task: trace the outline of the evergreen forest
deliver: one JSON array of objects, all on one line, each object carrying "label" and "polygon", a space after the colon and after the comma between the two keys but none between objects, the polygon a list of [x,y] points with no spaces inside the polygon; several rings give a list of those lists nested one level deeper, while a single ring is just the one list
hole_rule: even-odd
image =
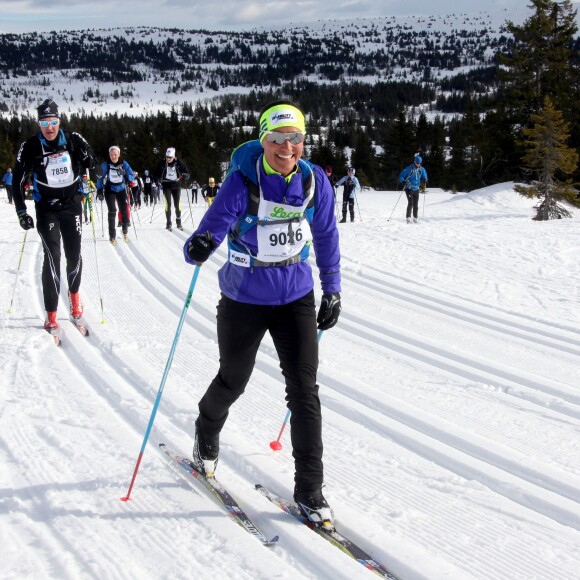
[{"label": "evergreen forest", "polygon": [[[75,80],[106,80],[109,75],[126,82],[148,80],[143,64],[168,79],[175,92],[186,83],[198,84],[208,97],[174,106],[169,114],[160,112],[144,115],[77,113],[64,116],[63,128],[81,132],[102,160],[111,144],[120,145],[124,156],[136,170],[152,169],[163,156],[166,146],[174,146],[194,177],[202,183],[210,176],[222,181],[232,150],[242,142],[257,137],[257,114],[266,102],[283,97],[296,101],[308,115],[307,156],[317,164],[331,166],[339,177],[349,164],[355,166],[362,185],[380,189],[396,189],[398,173],[420,152],[429,175],[429,186],[455,191],[467,191],[504,181],[528,182],[536,177],[525,150],[525,131],[530,128],[548,96],[555,112],[570,126],[566,146],[580,153],[580,48],[575,9],[570,1],[530,0],[530,16],[520,25],[507,20],[501,36],[468,35],[452,31],[435,43],[432,37],[422,39],[418,30],[403,30],[395,37],[372,50],[356,51],[361,41],[372,43],[376,32],[373,27],[324,39],[310,37],[306,31],[290,40],[276,34],[204,32],[207,41],[201,47],[189,45],[176,33],[174,42],[129,41],[117,35],[107,44],[94,43],[97,33],[49,38],[39,35],[0,35],[0,74],[6,78],[35,72],[40,75],[50,67],[74,70]],[[37,131],[36,119],[10,111],[6,90],[0,90],[0,171],[12,165],[19,143]],[[566,166],[569,173],[555,176],[578,190],[580,168]],[[123,55],[113,66],[104,66],[105,48]],[[244,91],[211,96],[212,91],[228,86],[245,87]],[[406,67],[408,75],[386,74],[395,64]],[[454,73],[434,79],[433,70],[446,67]],[[211,74],[201,67],[208,62],[214,63]],[[368,83],[368,75],[375,75],[376,81]]]}]

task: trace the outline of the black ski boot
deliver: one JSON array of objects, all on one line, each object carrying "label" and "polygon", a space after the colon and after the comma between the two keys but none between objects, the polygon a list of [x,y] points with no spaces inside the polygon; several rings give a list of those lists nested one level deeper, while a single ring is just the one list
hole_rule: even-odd
[{"label": "black ski boot", "polygon": [[199,417],[195,423],[195,436],[193,452],[193,463],[196,469],[202,474],[209,478],[214,476],[217,465],[219,452],[219,434],[212,437],[206,437],[200,433],[199,426]]},{"label": "black ski boot", "polygon": [[321,489],[310,491],[303,491],[295,487],[294,499],[302,512],[315,526],[329,530],[334,530],[334,515],[328,503],[324,497]]}]

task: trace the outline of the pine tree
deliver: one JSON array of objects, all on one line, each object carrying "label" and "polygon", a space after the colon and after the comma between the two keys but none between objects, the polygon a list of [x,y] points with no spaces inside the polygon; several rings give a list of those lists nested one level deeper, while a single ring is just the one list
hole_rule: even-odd
[{"label": "pine tree", "polygon": [[3,176],[7,169],[13,167],[15,160],[15,156],[12,145],[7,135],[0,135],[0,178]]},{"label": "pine tree", "polygon": [[358,178],[361,183],[367,185],[370,183],[376,183],[377,165],[376,155],[373,145],[366,132],[361,130],[357,136],[356,146],[351,155],[351,165],[356,168]]},{"label": "pine tree", "polygon": [[569,182],[561,182],[556,177],[558,173],[567,174],[573,173],[578,163],[578,153],[566,145],[569,135],[569,124],[563,118],[561,112],[555,108],[550,98],[546,97],[544,101],[544,108],[536,115],[532,115],[533,127],[523,129],[525,154],[523,159],[530,169],[537,173],[538,179],[529,186],[516,185],[515,190],[523,196],[533,198],[541,198],[541,202],[536,208],[535,220],[546,220],[572,216],[562,205],[558,204],[558,200],[566,200],[575,204],[576,193]]},{"label": "pine tree", "polygon": [[546,95],[551,95],[555,100],[556,105],[561,111],[570,107],[568,96],[572,75],[571,48],[574,36],[578,29],[575,22],[576,12],[572,7],[572,3],[568,0],[557,2],[553,0],[531,0],[530,6],[536,12],[519,27],[509,20],[506,28],[513,34],[515,42],[511,55],[505,55],[499,60],[510,69],[502,75],[507,82],[507,99],[514,111],[519,111],[525,119],[529,119],[529,115],[539,110]]},{"label": "pine tree", "polygon": [[382,167],[385,183],[385,187],[389,188],[398,186],[398,175],[402,169],[412,162],[415,151],[416,153],[415,133],[414,128],[411,122],[407,121],[405,111],[403,106],[399,106],[395,121],[387,125],[383,140],[383,153],[381,157]]}]

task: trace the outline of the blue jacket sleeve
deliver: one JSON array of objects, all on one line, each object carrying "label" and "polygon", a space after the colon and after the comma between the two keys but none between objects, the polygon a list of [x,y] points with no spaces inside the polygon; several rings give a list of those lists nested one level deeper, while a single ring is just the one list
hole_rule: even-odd
[{"label": "blue jacket sleeve", "polygon": [[125,171],[125,180],[130,186],[135,179],[134,173],[127,161],[123,161],[123,167]]},{"label": "blue jacket sleeve", "polygon": [[400,183],[404,183],[408,177],[410,173],[410,169],[409,167],[405,167],[401,172],[399,176],[399,181]]}]

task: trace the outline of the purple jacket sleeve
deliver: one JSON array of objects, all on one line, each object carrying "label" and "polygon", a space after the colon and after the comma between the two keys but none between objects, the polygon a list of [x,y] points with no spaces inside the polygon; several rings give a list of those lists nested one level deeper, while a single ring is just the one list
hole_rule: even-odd
[{"label": "purple jacket sleeve", "polygon": [[211,206],[209,207],[194,233],[188,239],[185,243],[183,248],[185,261],[191,264],[196,264],[189,257],[187,253],[187,248],[192,238],[199,233],[211,232],[217,248],[228,234],[229,227],[240,218],[247,206],[248,195],[246,187],[240,172],[235,172],[228,176],[219,190]]},{"label": "purple jacket sleeve", "polygon": [[315,173],[317,184],[317,203],[313,221],[311,225],[315,253],[323,293],[328,294],[341,291],[340,262],[339,234],[334,213],[334,205],[335,201],[333,189],[320,167],[316,166]]}]

